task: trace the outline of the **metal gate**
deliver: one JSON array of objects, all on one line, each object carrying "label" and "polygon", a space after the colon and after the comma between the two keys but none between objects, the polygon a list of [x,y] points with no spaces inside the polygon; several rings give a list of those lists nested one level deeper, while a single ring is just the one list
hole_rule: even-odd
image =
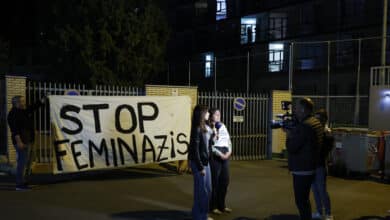
[{"label": "metal gate", "polygon": [[[28,105],[36,102],[44,96],[53,95],[64,95],[67,93],[76,93],[80,95],[101,96],[132,96],[145,95],[144,90],[132,87],[114,86],[97,86],[93,89],[87,89],[85,85],[75,84],[47,83],[43,82],[33,82],[27,81],[27,93],[26,100]],[[34,115],[34,121],[36,132],[37,130],[33,153],[33,161],[40,163],[52,163],[53,149],[55,148],[52,146],[53,140],[50,127],[50,110],[48,104],[38,110]]]},{"label": "metal gate", "polygon": [[[249,94],[238,93],[204,92],[199,92],[198,99],[198,103],[217,108],[221,110],[221,119],[226,126],[230,134],[232,142],[232,160],[253,160],[268,159],[271,151],[268,147],[267,141],[268,137],[268,127],[269,95],[253,93]],[[242,110],[238,110],[234,108],[234,103],[237,97],[246,102],[241,104]]]},{"label": "metal gate", "polygon": [[[307,95],[292,95],[293,102],[301,98],[307,97],[311,98],[315,105],[315,111],[321,108],[326,109],[329,115],[329,123],[332,127],[339,126],[351,126],[366,127],[368,124],[369,95],[351,96],[340,96],[342,95],[333,96]],[[358,105],[355,103],[358,102]]]}]

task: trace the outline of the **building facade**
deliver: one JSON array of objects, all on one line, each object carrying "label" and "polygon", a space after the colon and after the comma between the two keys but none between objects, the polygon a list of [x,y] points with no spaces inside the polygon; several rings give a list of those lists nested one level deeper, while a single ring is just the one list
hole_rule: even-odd
[{"label": "building facade", "polygon": [[169,50],[169,83],[197,85],[203,90],[234,91],[266,91],[276,89],[287,89],[291,86],[294,94],[322,95],[327,94],[342,95],[355,94],[358,87],[363,95],[368,93],[370,67],[381,65],[381,58],[383,15],[383,1],[351,0],[206,0],[196,1],[173,1],[169,19],[173,27]]}]

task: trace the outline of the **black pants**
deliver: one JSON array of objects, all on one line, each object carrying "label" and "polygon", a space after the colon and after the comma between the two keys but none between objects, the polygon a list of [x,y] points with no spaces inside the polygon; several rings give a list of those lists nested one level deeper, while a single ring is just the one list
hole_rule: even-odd
[{"label": "black pants", "polygon": [[211,165],[212,183],[212,194],[210,202],[210,208],[211,210],[218,209],[222,211],[226,208],[225,200],[229,183],[229,160],[223,160],[219,157],[217,156],[213,156],[212,160],[210,161]]},{"label": "black pants", "polygon": [[294,189],[295,201],[297,207],[299,211],[301,220],[311,220],[311,207],[309,198],[311,186],[314,180],[314,175],[297,175],[293,174],[293,185]]}]

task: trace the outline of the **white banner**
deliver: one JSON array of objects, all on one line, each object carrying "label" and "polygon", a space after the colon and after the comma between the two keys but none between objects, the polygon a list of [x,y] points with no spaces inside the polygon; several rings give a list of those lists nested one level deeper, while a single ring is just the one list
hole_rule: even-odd
[{"label": "white banner", "polygon": [[54,142],[54,174],[63,173],[131,166],[142,164],[164,162],[187,159],[187,154],[190,135],[190,115],[191,101],[189,97],[183,96],[168,97],[152,96],[116,97],[110,96],[50,96],[51,119]]}]

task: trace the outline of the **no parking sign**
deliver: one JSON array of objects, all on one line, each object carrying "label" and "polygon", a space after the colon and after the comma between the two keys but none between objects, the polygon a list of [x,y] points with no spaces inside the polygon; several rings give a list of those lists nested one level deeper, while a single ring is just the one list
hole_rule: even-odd
[{"label": "no parking sign", "polygon": [[[234,99],[233,106],[235,110],[240,112],[244,110],[246,106],[246,102],[244,98],[240,97],[237,97]],[[238,123],[243,123],[244,121],[244,116],[240,114],[238,115],[233,115],[233,122]]]},{"label": "no parking sign", "polygon": [[236,97],[234,100],[233,106],[235,110],[239,111],[243,111],[244,110],[246,106],[246,102],[244,98],[240,97]]},{"label": "no parking sign", "polygon": [[69,89],[68,91],[67,89],[64,93],[64,95],[75,96],[79,96],[80,94],[81,93],[77,90],[73,89]]}]

